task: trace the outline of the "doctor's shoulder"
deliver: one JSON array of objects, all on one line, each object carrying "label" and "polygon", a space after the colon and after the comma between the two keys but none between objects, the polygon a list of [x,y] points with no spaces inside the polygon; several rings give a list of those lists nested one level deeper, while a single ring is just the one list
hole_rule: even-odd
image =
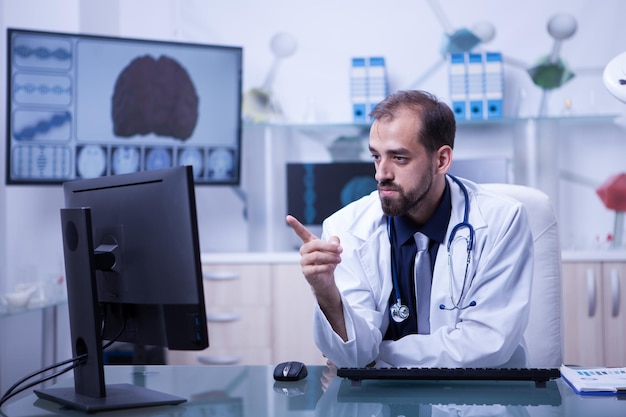
[{"label": "doctor's shoulder", "polygon": [[526,208],[523,203],[519,199],[515,197],[516,193],[524,193],[523,189],[511,184],[491,184],[487,187],[479,185],[473,190],[473,192],[481,214],[488,223],[494,219],[511,219],[515,218],[525,223],[528,223],[528,216]]}]

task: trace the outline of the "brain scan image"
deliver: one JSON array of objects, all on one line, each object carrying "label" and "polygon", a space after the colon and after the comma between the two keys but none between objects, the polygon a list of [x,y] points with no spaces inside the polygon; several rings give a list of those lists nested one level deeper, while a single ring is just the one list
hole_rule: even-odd
[{"label": "brain scan image", "polygon": [[114,135],[121,137],[131,137],[135,135],[146,135],[152,133],[158,136],[169,137],[181,140],[186,140],[191,137],[197,124],[199,99],[194,85],[186,70],[174,59],[164,56],[155,59],[151,56],[145,55],[134,59],[119,75],[115,83],[112,101],[112,115]]},{"label": "brain scan image", "polygon": [[79,149],[77,155],[77,172],[80,178],[92,178],[99,177],[105,174],[107,164],[105,151],[101,146],[93,145],[89,145]]},{"label": "brain scan image", "polygon": [[114,174],[122,174],[136,172],[140,170],[140,153],[139,148],[127,146],[122,146],[115,149],[112,154],[112,169]]},{"label": "brain scan image", "polygon": [[203,171],[203,156],[201,150],[193,148],[188,148],[181,151],[179,155],[178,160],[179,165],[189,165],[193,167],[193,173],[195,179],[201,176]]},{"label": "brain scan image", "polygon": [[167,168],[172,166],[172,158],[170,152],[164,148],[159,147],[148,150],[146,160],[146,170],[155,170],[160,169]]},{"label": "brain scan image", "polygon": [[208,161],[209,177],[214,180],[222,180],[230,178],[233,174],[234,164],[234,156],[230,150],[221,148],[213,149],[209,154]]}]

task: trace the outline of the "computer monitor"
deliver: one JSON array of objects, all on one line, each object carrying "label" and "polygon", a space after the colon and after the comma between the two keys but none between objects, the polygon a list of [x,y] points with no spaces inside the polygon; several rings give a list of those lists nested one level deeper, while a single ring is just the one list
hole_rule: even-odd
[{"label": "computer monitor", "polygon": [[9,28],[7,32],[7,119],[6,183],[22,185],[33,184],[57,184],[76,179],[82,179],[183,165],[193,165],[196,185],[238,185],[240,181],[241,141],[242,47],[39,31]]},{"label": "computer monitor", "polygon": [[61,215],[73,356],[86,355],[86,360],[74,369],[74,387],[36,390],[37,396],[86,412],[179,403],[186,399],[150,390],[130,384],[105,385],[102,349],[103,340],[114,340],[143,345],[154,345],[176,350],[203,350],[209,345],[205,309],[192,168],[188,165],[171,168],[68,182],[64,184],[65,208],[61,210]]}]

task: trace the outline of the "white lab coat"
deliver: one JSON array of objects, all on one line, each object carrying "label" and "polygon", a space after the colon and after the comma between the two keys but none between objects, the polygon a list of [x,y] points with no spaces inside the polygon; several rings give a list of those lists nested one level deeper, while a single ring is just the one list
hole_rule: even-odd
[{"label": "white lab coat", "polygon": [[[463,220],[465,200],[459,186],[448,177],[451,192],[452,212],[445,240],[438,250],[433,276],[430,312],[430,335],[410,335],[396,341],[382,340],[389,323],[389,297],[393,287],[390,263],[390,245],[384,216],[377,191],[341,209],[324,221],[322,239],[338,235],[343,249],[342,261],[335,270],[335,280],[342,297],[348,341],[344,342],[333,330],[317,305],[314,317],[314,338],[321,352],[338,367],[361,367],[376,360],[376,366],[485,367],[508,366],[513,367],[526,366],[525,344],[523,338],[528,319],[533,263],[533,243],[526,212],[521,203],[506,196],[492,193],[469,181],[463,180],[469,194],[469,222],[475,230],[474,248],[471,253],[471,261],[465,293],[460,305],[465,306],[474,299],[476,306],[460,310],[441,310],[440,305],[452,307],[446,243],[452,228]],[[459,239],[452,249],[454,298],[460,294],[467,256],[465,240]],[[468,228],[461,228],[456,236],[467,236]]]}]

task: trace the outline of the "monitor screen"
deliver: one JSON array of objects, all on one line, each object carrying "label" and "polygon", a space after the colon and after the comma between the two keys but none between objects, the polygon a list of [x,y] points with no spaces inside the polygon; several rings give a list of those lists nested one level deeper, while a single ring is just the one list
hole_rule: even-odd
[{"label": "monitor screen", "polygon": [[[35,391],[42,397],[85,411],[96,411],[139,406],[137,401],[145,401],[150,405],[170,400],[169,396],[153,398],[152,392],[146,399],[133,387],[113,387],[114,395],[108,395],[109,387],[104,385],[102,340],[124,341],[139,345],[161,346],[176,350],[202,350],[208,346],[208,340],[192,169],[189,165],[171,168],[68,182],[64,184],[65,206],[61,213],[73,356],[86,355],[86,361],[74,370],[75,387],[71,389]],[[130,404],[117,404],[118,393],[130,391]],[[85,402],[83,397],[92,397]],[[68,402],[67,394],[73,399]]]},{"label": "monitor screen", "polygon": [[307,163],[288,163],[286,168],[287,184],[287,212],[300,220],[303,224],[311,226],[321,225],[324,219],[346,205],[368,194],[377,189],[377,183],[375,179],[375,169],[374,162],[364,162]]},{"label": "monitor screen", "polygon": [[240,183],[241,135],[242,47],[132,39],[75,34],[43,32],[8,28],[7,145],[6,184],[59,184],[68,180],[83,179],[184,165],[193,166],[195,184],[219,184],[236,185]]}]

